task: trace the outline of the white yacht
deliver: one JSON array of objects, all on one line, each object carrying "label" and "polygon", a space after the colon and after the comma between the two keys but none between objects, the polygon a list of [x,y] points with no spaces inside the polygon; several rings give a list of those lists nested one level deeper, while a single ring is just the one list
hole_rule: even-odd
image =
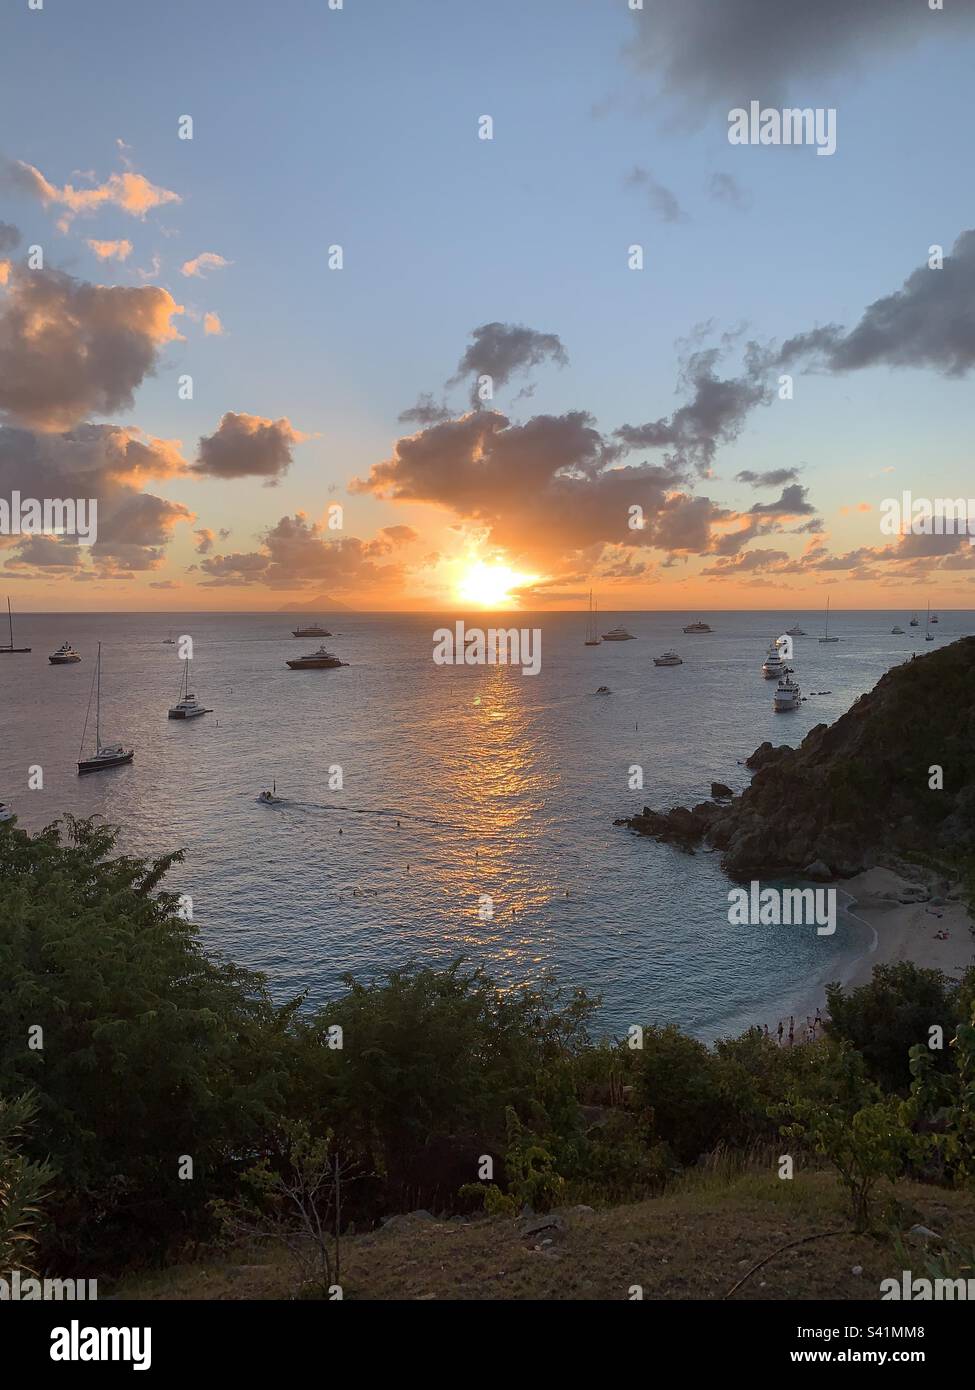
[{"label": "white yacht", "polygon": [[609,632],[603,634],[602,641],[618,641],[635,640],[634,634],[629,633],[623,626],[619,626]]},{"label": "white yacht", "polygon": [[180,697],[176,705],[168,709],[168,717],[172,719],[179,719],[183,720],[195,718],[213,711],[199,704],[194,694],[189,691],[188,684],[189,658],[185,658],[184,663],[184,669],[180,691]]},{"label": "white yacht", "polygon": [[891,635],[903,635],[905,630],[898,625],[895,625],[891,630]]},{"label": "white yacht", "polygon": [[807,635],[803,629],[797,623],[792,628],[788,629],[786,635],[794,637],[797,636],[803,636]]},{"label": "white yacht", "polygon": [[683,632],[687,634],[712,633],[712,628],[706,623],[700,620],[683,627]]},{"label": "white yacht", "polygon": [[70,664],[80,662],[82,659],[80,654],[76,652],[67,641],[54,653],[49,656],[49,662],[52,664]]},{"label": "white yacht", "polygon": [[683,664],[682,658],[674,651],[670,650],[658,657],[653,658],[655,666],[670,667]]},{"label": "white yacht", "polygon": [[776,679],[784,673],[784,663],[777,643],[773,640],[769,645],[768,652],[762,666],[762,674],[767,679]]},{"label": "white yacht", "polygon": [[775,712],[786,712],[799,708],[801,701],[801,691],[797,682],[790,676],[785,676],[779,680],[773,699],[773,708]]}]

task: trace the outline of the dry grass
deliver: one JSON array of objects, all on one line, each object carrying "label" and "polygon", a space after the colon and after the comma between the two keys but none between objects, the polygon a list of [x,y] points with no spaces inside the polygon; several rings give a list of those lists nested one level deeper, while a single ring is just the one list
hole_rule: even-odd
[{"label": "dry grass", "polygon": [[[377,1300],[426,1299],[483,1300],[628,1299],[631,1286],[640,1285],[646,1299],[721,1299],[753,1265],[787,1242],[847,1225],[843,1197],[831,1174],[811,1172],[783,1182],[765,1171],[722,1178],[713,1174],[656,1200],[589,1213],[574,1210],[558,1213],[562,1227],[526,1237],[521,1223],[508,1219],[438,1220],[416,1215],[397,1218],[389,1227],[343,1241],[342,1284],[345,1298]],[[899,1274],[900,1266],[886,1243],[851,1233],[815,1241],[781,1252],[748,1280],[735,1299],[878,1299],[880,1279]],[[283,1251],[240,1252],[226,1261],[175,1267],[125,1283],[115,1291],[122,1298],[259,1300],[295,1297],[295,1275]],[[910,1217],[957,1241],[975,1241],[975,1204],[971,1196],[913,1184],[899,1184],[896,1195]]]}]

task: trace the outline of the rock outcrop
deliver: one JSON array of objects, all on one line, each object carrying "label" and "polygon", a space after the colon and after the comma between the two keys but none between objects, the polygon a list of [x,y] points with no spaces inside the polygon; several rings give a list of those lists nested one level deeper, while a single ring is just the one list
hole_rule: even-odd
[{"label": "rock outcrop", "polygon": [[797,749],[763,743],[745,763],[754,773],[750,787],[730,800],[659,812],[644,806],[642,813],[621,821],[640,833],[690,849],[703,843],[722,850],[724,867],[735,879],[776,872],[815,878],[851,876],[875,864],[917,854],[946,857],[975,854],[975,637],[968,637],[892,669],[835,724],[814,726]]}]

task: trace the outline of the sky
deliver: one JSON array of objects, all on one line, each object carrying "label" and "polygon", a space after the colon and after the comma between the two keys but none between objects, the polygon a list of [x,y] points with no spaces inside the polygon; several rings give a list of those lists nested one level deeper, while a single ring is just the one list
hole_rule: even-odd
[{"label": "sky", "polygon": [[[880,528],[885,498],[973,498],[975,265],[970,78],[975,50],[975,0],[821,0],[809,7],[754,0],[336,0],[0,0],[0,498],[97,500],[95,543],[68,534],[0,534],[1,589],[25,610],[282,610],[332,601],[360,609],[579,608],[593,589],[602,609],[817,608],[974,607],[975,551],[966,536],[890,535]],[[730,143],[731,110],[833,110],[836,152],[820,155],[815,144]]]}]

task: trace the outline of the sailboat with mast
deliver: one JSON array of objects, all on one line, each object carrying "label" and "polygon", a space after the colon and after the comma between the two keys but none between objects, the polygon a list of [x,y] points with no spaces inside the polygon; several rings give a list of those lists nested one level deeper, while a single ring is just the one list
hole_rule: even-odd
[{"label": "sailboat with mast", "polygon": [[597,609],[594,608],[592,591],[590,591],[589,600],[589,611],[586,628],[585,645],[590,646],[600,645],[601,640],[597,632]]},{"label": "sailboat with mast", "polygon": [[931,617],[930,608],[930,604],[928,601],[927,609],[925,641],[934,641],[934,635],[930,630]]},{"label": "sailboat with mast", "polygon": [[9,597],[7,599],[8,614],[9,644],[0,645],[0,653],[19,654],[30,653],[31,647],[18,647],[14,646],[11,608]]},{"label": "sailboat with mast", "polygon": [[195,696],[188,688],[189,657],[185,657],[183,665],[183,670],[178,701],[176,705],[169,708],[168,715],[169,719],[185,720],[192,719],[213,711],[199,704]]},{"label": "sailboat with mast", "polygon": [[835,636],[830,636],[828,628],[830,605],[830,599],[828,595],[825,616],[825,628],[824,635],[818,639],[820,644],[827,643],[833,643],[838,642],[839,638]]},{"label": "sailboat with mast", "polygon": [[135,751],[120,744],[102,744],[100,720],[100,697],[101,643],[99,642],[92,690],[89,701],[79,754],[83,754],[86,734],[93,696],[96,704],[95,745],[94,754],[89,758],[79,757],[78,766],[79,775],[98,771],[132,762]]}]

